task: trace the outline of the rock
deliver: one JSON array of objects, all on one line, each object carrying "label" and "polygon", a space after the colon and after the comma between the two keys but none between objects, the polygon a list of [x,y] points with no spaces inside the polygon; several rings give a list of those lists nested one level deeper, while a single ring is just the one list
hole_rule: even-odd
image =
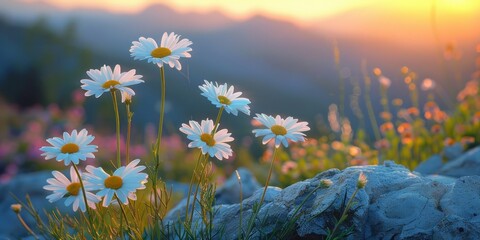
[{"label": "rock", "polygon": [[438,182],[414,183],[413,184],[397,191],[391,191],[380,196],[369,208],[369,213],[368,217],[369,227],[365,236],[367,239],[371,238],[380,237],[383,239],[391,239],[399,235],[401,239],[411,238],[416,239],[432,235],[434,226],[442,219],[444,215],[441,211],[437,209],[439,204],[437,201],[447,191],[448,187]]},{"label": "rock", "polygon": [[452,144],[454,145],[444,147],[443,151],[443,155],[449,160],[452,160],[459,157],[463,154],[464,150],[464,148],[463,144],[459,143]]},{"label": "rock", "polygon": [[[407,169],[390,161],[386,161],[383,166],[364,166],[350,167],[342,171],[334,169],[318,174],[313,178],[296,183],[284,189],[269,187],[265,200],[254,223],[254,227],[250,236],[253,240],[266,238],[281,239],[301,238],[316,239],[326,238],[328,229],[332,230],[345,208],[346,204],[356,190],[358,175],[362,172],[367,176],[368,182],[365,188],[358,190],[353,200],[354,204],[347,213],[348,217],[339,228],[338,233],[353,230],[345,239],[480,239],[480,203],[480,176],[464,177],[456,180],[446,177],[425,177],[411,172]],[[241,203],[223,204],[214,207],[215,214],[213,227],[214,239],[238,239],[239,230],[246,231],[255,205],[259,202],[263,188],[259,188],[252,196]],[[318,187],[321,180],[328,178],[334,183],[328,188]],[[199,223],[199,216],[195,215],[193,222]]]},{"label": "rock", "polygon": [[[47,195],[47,191],[43,189],[43,186],[47,184],[46,180],[52,176],[50,171],[48,172],[41,172],[18,175],[9,182],[3,185],[0,185],[0,208],[0,218],[4,224],[0,224],[0,233],[15,239],[28,236],[28,234],[17,218],[16,214],[10,208],[11,204],[18,203],[9,193],[13,194],[22,201],[26,202],[24,197],[28,194],[36,209],[40,212],[43,211],[38,209],[44,209],[48,210],[53,208],[58,207],[64,211],[68,212],[68,211],[63,204],[53,204],[48,202],[45,198]],[[32,227],[37,225],[35,221],[26,210],[22,210],[20,214],[27,224]]]},{"label": "rock", "polygon": [[261,186],[256,179],[248,169],[244,168],[240,168],[236,171],[238,171],[242,185],[240,187],[236,174],[232,174],[229,179],[227,179],[223,185],[217,189],[215,197],[216,204],[231,204],[240,202],[240,188],[242,192],[243,198],[247,198],[251,196],[255,191],[262,187]]},{"label": "rock", "polygon": [[[339,227],[337,233],[348,233],[345,239],[480,239],[480,176],[467,176],[456,179],[443,176],[422,176],[390,161],[386,161],[382,166],[360,166],[350,167],[344,170],[332,169],[318,174],[313,178],[298,182],[283,189],[271,186],[267,188],[265,199],[255,219],[251,218],[264,190],[247,170],[240,170],[244,197],[243,201],[239,202],[240,187],[234,174],[216,193],[216,204],[213,209],[212,239],[236,239],[248,229],[249,222],[253,223],[250,239],[270,238],[275,239],[322,239],[332,230],[345,209],[346,204],[354,195],[352,208],[346,211],[348,217]],[[48,203],[45,199],[47,192],[42,189],[47,178],[52,177],[50,172],[25,175],[15,178],[7,185],[0,185],[1,192],[12,192],[21,198],[28,193],[37,208],[45,208],[62,207],[62,203],[56,204]],[[18,222],[10,207],[14,200],[4,193],[0,198],[0,207],[2,223],[0,227],[1,237],[16,239],[28,236]],[[164,223],[169,230],[183,231],[183,224],[177,221],[185,215],[186,198],[168,213]],[[200,237],[200,232],[205,232],[201,216],[195,211],[192,222],[195,227],[191,230]],[[365,189],[357,189],[358,176],[362,171],[368,179]],[[328,178],[333,183],[329,188],[320,187],[320,182]],[[477,148],[459,158],[469,158],[479,154]],[[26,211],[21,211],[30,226],[34,226],[34,222],[28,218]],[[71,213],[72,209],[63,207],[61,211]],[[175,239],[173,235],[169,238]]]},{"label": "rock", "polygon": [[466,219],[480,223],[480,176],[468,176],[457,179],[455,183],[440,201],[440,208],[448,215],[454,215]]},{"label": "rock", "polygon": [[[462,152],[464,147],[458,143],[451,146],[445,148],[442,155],[434,155],[425,161],[421,163],[417,167],[414,171],[426,176],[435,174],[436,175],[458,178],[464,176],[469,176],[476,175],[480,176],[480,147],[474,148],[466,152]],[[442,157],[443,155],[448,161],[444,163]]]},{"label": "rock", "polygon": [[434,233],[431,239],[446,240],[454,240],[475,239],[479,239],[480,231],[478,222],[473,224],[472,221],[454,215],[450,215],[441,220],[439,224],[433,228]]},{"label": "rock", "polygon": [[439,155],[434,155],[422,162],[416,167],[414,171],[423,174],[421,175],[426,175],[435,174],[440,170],[443,165],[442,157]]},{"label": "rock", "polygon": [[[240,202],[240,185],[238,182],[237,175],[233,173],[228,180],[224,184],[224,185],[218,188],[215,195],[215,205],[228,204],[232,204]],[[243,197],[245,199],[249,198],[253,194],[261,187],[255,178],[249,170],[245,168],[239,168],[238,170],[242,184],[241,188]],[[180,218],[181,219],[185,218],[187,202],[187,198],[184,198],[169,212],[165,218],[165,221],[169,222],[173,222]],[[189,209],[191,209],[193,200],[193,196],[190,196],[190,203]],[[199,207],[198,202],[195,207],[197,210]]]},{"label": "rock", "polygon": [[476,147],[468,151],[462,155],[457,158],[451,160],[444,164],[444,165],[438,172],[438,174],[446,176],[455,177],[469,176],[476,175],[480,175],[480,147]]}]

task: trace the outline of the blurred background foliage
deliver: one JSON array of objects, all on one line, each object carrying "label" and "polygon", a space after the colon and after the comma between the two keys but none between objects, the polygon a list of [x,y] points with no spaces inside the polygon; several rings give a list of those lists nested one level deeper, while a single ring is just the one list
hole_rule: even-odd
[{"label": "blurred background foliage", "polygon": [[[303,95],[301,88],[292,87],[293,95],[286,95],[284,90],[275,89],[277,85],[286,84],[286,89],[292,86],[292,82],[280,81],[269,91],[238,80],[220,71],[210,74],[221,83],[233,81],[236,88],[244,89],[245,97],[258,96],[252,100],[255,112],[266,108],[271,115],[282,105],[280,113],[293,114],[299,112],[301,120],[309,120],[312,130],[306,143],[294,144],[287,150],[283,149],[275,167],[274,183],[280,186],[286,186],[296,181],[315,176],[318,172],[331,168],[343,168],[356,165],[377,164],[385,160],[394,160],[412,169],[433,154],[441,154],[445,147],[456,147],[464,150],[478,145],[480,138],[480,100],[478,90],[480,72],[480,46],[463,55],[472,56],[474,68],[467,68],[473,72],[470,82],[455,80],[461,71],[447,74],[451,80],[442,82],[457,86],[466,86],[458,92],[455,102],[441,87],[442,83],[420,78],[418,73],[406,67],[396,66],[400,81],[393,82],[382,74],[382,69],[364,65],[359,77],[355,77],[340,61],[340,48],[333,43],[332,54],[321,57],[331,60],[330,68],[336,70],[332,81],[324,82],[323,92],[335,92],[335,94],[323,96],[319,91],[320,101],[305,100],[308,104],[297,103],[295,97]],[[14,24],[0,17],[0,44],[2,51],[0,70],[0,181],[5,182],[20,173],[45,169],[62,169],[56,162],[43,160],[38,149],[46,144],[45,138],[59,135],[64,131],[85,128],[96,137],[95,143],[100,148],[96,161],[106,165],[113,159],[115,148],[115,137],[113,133],[113,116],[109,99],[86,99],[79,87],[79,80],[86,77],[85,71],[91,68],[98,68],[104,63],[118,63],[137,68],[137,73],[145,75],[149,85],[140,87],[137,93],[146,93],[134,99],[134,121],[132,154],[135,158],[150,159],[150,148],[156,133],[155,124],[150,123],[156,121],[159,86],[153,66],[142,66],[127,57],[120,58],[91,48],[79,42],[77,23],[72,19],[60,30],[52,30],[44,16],[30,24]],[[190,78],[191,73],[186,63],[187,70],[177,76],[168,72],[170,98],[167,104],[167,136],[164,141],[161,174],[166,179],[187,182],[192,171],[197,152],[186,148],[185,137],[177,134],[179,124],[198,117],[215,118],[215,109],[202,99],[195,84]],[[267,166],[272,153],[272,146],[263,147],[259,139],[255,139],[250,132],[258,124],[245,117],[233,120],[229,115],[221,125],[230,129],[236,139],[233,144],[234,158],[222,161],[214,161],[218,180],[221,181],[239,167],[248,167],[262,182],[266,176]],[[459,51],[454,45],[447,45],[443,53],[444,63],[454,65],[460,62],[457,55]],[[200,64],[190,70],[194,73],[201,70],[204,65]],[[277,63],[284,67],[289,63]],[[269,59],[279,59],[271,55]]]}]

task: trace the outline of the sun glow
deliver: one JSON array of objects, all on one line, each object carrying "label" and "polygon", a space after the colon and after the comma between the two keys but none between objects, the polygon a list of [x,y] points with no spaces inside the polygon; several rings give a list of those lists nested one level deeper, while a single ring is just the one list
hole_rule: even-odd
[{"label": "sun glow", "polygon": [[[233,0],[204,0],[200,1],[196,0],[169,1],[163,0],[139,0],[135,1],[123,0],[106,0],[102,1],[92,0],[75,1],[65,0],[42,0],[44,1],[64,9],[83,8],[89,8],[102,9],[114,12],[134,13],[141,11],[150,5],[159,3],[167,5],[178,11],[185,12],[195,11],[196,12],[206,12],[219,10],[234,18],[245,18],[258,13],[295,22],[309,22],[328,17],[357,8],[379,9],[396,9],[397,11],[414,12],[428,12],[434,3],[438,11],[463,14],[468,13],[478,13],[480,8],[480,1],[476,0],[434,0],[430,1],[406,0],[400,1],[366,0],[361,1],[355,0],[340,0],[336,1],[326,0],[302,0],[301,2],[288,0],[269,0],[255,1]],[[23,0],[26,2],[37,2],[41,0]]]}]

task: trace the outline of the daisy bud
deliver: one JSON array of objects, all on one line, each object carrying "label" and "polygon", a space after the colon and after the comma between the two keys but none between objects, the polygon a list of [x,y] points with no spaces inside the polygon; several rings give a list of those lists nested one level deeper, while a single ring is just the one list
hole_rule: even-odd
[{"label": "daisy bud", "polygon": [[363,172],[361,172],[358,178],[357,184],[357,188],[360,189],[364,188],[366,186],[367,180],[367,179]]},{"label": "daisy bud", "polygon": [[334,183],[329,179],[321,179],[319,184],[320,186],[320,188],[328,188]]},{"label": "daisy bud", "polygon": [[22,205],[20,204],[11,204],[11,207],[12,211],[13,211],[18,214],[18,212],[19,214],[22,208]]}]

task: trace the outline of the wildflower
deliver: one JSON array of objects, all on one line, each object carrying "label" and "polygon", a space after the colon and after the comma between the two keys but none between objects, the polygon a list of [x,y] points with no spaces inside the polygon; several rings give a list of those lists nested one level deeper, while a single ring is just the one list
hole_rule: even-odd
[{"label": "wildflower", "polygon": [[389,143],[388,139],[381,139],[377,141],[374,145],[377,150],[386,150],[390,148],[390,141]]},{"label": "wildflower", "polygon": [[455,144],[455,140],[449,137],[445,138],[443,142],[445,147],[451,146]]},{"label": "wildflower", "polygon": [[480,111],[477,111],[474,115],[472,119],[473,123],[476,124],[480,123]]},{"label": "wildflower", "polygon": [[384,111],[380,113],[380,119],[381,117],[384,121],[388,121],[392,120],[392,114],[390,112],[386,112]]},{"label": "wildflower", "polygon": [[365,187],[367,183],[367,179],[364,173],[362,171],[359,175],[357,182],[357,188],[360,189],[364,188]]},{"label": "wildflower", "polygon": [[446,112],[440,110],[435,112],[434,112],[433,116],[433,120],[438,123],[441,123],[448,119],[448,116]]},{"label": "wildflower", "polygon": [[348,150],[348,153],[353,157],[358,157],[356,156],[361,155],[361,149],[358,147],[354,146],[350,146]]},{"label": "wildflower", "polygon": [[462,101],[469,97],[471,97],[477,95],[479,91],[479,86],[478,81],[474,80],[469,80],[471,81],[468,81],[463,89],[458,93],[457,98],[458,101]]},{"label": "wildflower", "polygon": [[343,141],[350,141],[353,135],[353,133],[351,125],[348,119],[346,118],[344,118],[342,122],[342,129],[341,127],[342,134],[341,136]]},{"label": "wildflower", "polygon": [[163,64],[168,64],[171,68],[175,67],[177,70],[181,70],[182,67],[179,61],[180,57],[190,58],[191,56],[189,52],[193,50],[189,47],[192,43],[189,39],[184,39],[180,40],[180,35],[177,35],[173,32],[169,34],[165,32],[162,37],[161,42],[159,47],[155,40],[151,38],[140,37],[138,41],[133,41],[130,50],[131,56],[136,60],[148,60],[146,61],[156,64],[159,68],[163,67]]},{"label": "wildflower", "polygon": [[103,93],[111,91],[118,90],[122,93],[122,102],[125,102],[124,92],[130,95],[135,95],[135,92],[127,86],[138,84],[144,82],[141,75],[135,75],[136,71],[137,70],[133,69],[127,72],[121,72],[121,67],[117,64],[112,72],[112,70],[110,66],[105,65],[99,69],[91,69],[85,73],[92,79],[83,79],[80,81],[83,85],[80,87],[86,91],[85,96],[95,95],[96,98],[100,97]]},{"label": "wildflower", "polygon": [[333,141],[331,144],[332,149],[336,151],[343,151],[345,147],[345,144],[339,141]]},{"label": "wildflower", "polygon": [[471,144],[475,143],[475,138],[470,136],[465,136],[461,138],[460,141],[462,145],[467,146]]},{"label": "wildflower", "polygon": [[73,130],[71,134],[69,134],[66,132],[63,133],[63,139],[56,137],[45,140],[53,146],[44,146],[39,149],[45,153],[40,154],[46,158],[44,159],[48,160],[54,158],[58,161],[63,161],[66,166],[73,162],[74,164],[78,164],[80,159],[86,161],[86,158],[95,158],[93,153],[97,151],[97,145],[89,145],[94,139],[93,135],[88,135],[88,131],[86,129],[82,129],[78,134],[77,130]]},{"label": "wildflower", "polygon": [[16,213],[18,213],[16,214],[20,213],[21,209],[22,209],[22,205],[20,204],[11,204],[11,210]]},{"label": "wildflower", "polygon": [[421,89],[424,91],[428,91],[434,89],[436,85],[436,84],[432,79],[428,78],[427,78],[425,79],[424,79],[421,85]]},{"label": "wildflower", "polygon": [[260,121],[263,125],[267,127],[266,129],[256,129],[252,131],[255,135],[255,137],[264,136],[262,142],[264,144],[268,143],[270,140],[275,139],[275,147],[279,147],[281,143],[286,147],[288,147],[288,140],[295,142],[299,141],[301,142],[305,141],[305,134],[301,132],[310,130],[307,122],[298,122],[298,120],[291,117],[284,119],[278,115],[275,117],[263,114],[257,114],[254,118]]},{"label": "wildflower", "polygon": [[214,124],[212,120],[206,119],[207,120],[202,120],[200,124],[195,121],[189,121],[189,125],[183,123],[182,126],[179,130],[183,133],[187,134],[187,138],[193,141],[188,144],[188,147],[193,148],[200,148],[203,154],[208,154],[212,157],[214,156],[220,160],[227,159],[234,154],[231,149],[231,147],[226,143],[235,140],[231,136],[227,129],[223,129],[214,133],[211,132],[214,130]]},{"label": "wildflower", "polygon": [[380,76],[378,79],[381,86],[385,88],[389,88],[391,84],[391,80],[388,78],[384,76]]},{"label": "wildflower", "polygon": [[441,132],[442,128],[443,127],[439,124],[436,124],[432,126],[431,129],[430,129],[433,134],[437,134]]},{"label": "wildflower", "polygon": [[89,164],[86,168],[85,178],[87,182],[86,185],[94,190],[99,190],[96,195],[103,198],[103,206],[106,207],[110,205],[112,198],[116,195],[119,201],[126,205],[128,203],[128,199],[136,200],[136,196],[135,193],[137,189],[145,189],[145,183],[147,182],[148,174],[140,172],[145,169],[145,166],[136,166],[140,161],[139,159],[135,159],[126,166],[119,167],[112,175],[107,174],[102,167],[94,167]]},{"label": "wildflower", "polygon": [[323,188],[328,188],[334,183],[329,179],[321,179],[319,185],[320,183],[320,187]]},{"label": "wildflower", "polygon": [[412,125],[409,123],[405,122],[398,125],[400,126],[397,127],[397,131],[401,134],[405,133],[410,132],[413,130]]},{"label": "wildflower", "polygon": [[420,114],[420,110],[419,112],[418,108],[414,107],[411,107],[406,110],[409,115],[414,116],[419,116]]},{"label": "wildflower", "polygon": [[349,161],[351,167],[352,166],[359,166],[368,165],[368,161],[365,157],[361,156],[359,156],[354,158]]},{"label": "wildflower", "polygon": [[296,168],[297,168],[297,163],[292,161],[288,161],[286,162],[282,165],[282,166],[281,170],[283,174],[288,174],[288,173]]},{"label": "wildflower", "polygon": [[392,100],[392,105],[393,105],[397,107],[399,107],[403,105],[403,100],[399,98],[396,98]]},{"label": "wildflower", "polygon": [[387,123],[382,123],[384,124],[380,125],[380,131],[384,134],[388,132],[389,132],[394,129],[394,125],[390,122],[385,122]]},{"label": "wildflower", "polygon": [[203,91],[201,95],[206,97],[212,104],[219,108],[223,106],[227,113],[231,113],[237,117],[238,111],[240,111],[250,116],[250,107],[247,105],[251,103],[249,99],[245,98],[238,98],[243,92],[234,92],[234,87],[231,85],[229,89],[227,84],[219,85],[216,82],[215,85],[211,82],[204,80],[205,84],[199,86],[200,90]]},{"label": "wildflower", "polygon": [[414,136],[413,135],[411,132],[405,132],[401,134],[401,140],[402,144],[407,145],[412,143],[413,141]]},{"label": "wildflower", "polygon": [[[65,204],[67,207],[73,203],[73,210],[76,211],[79,207],[82,212],[86,212],[86,207],[80,182],[78,177],[75,171],[73,165],[70,169],[70,181],[63,173],[56,171],[51,172],[55,178],[48,178],[46,182],[50,184],[43,187],[46,190],[53,191],[53,193],[45,197],[52,203],[66,197]],[[94,190],[86,186],[85,187],[85,192],[87,200],[87,204],[91,209],[97,209],[95,204],[101,201],[99,197],[89,191]]]},{"label": "wildflower", "polygon": [[340,121],[340,117],[338,112],[338,108],[335,104],[331,104],[329,107],[328,120],[331,128],[333,132],[338,132],[341,130]]}]

